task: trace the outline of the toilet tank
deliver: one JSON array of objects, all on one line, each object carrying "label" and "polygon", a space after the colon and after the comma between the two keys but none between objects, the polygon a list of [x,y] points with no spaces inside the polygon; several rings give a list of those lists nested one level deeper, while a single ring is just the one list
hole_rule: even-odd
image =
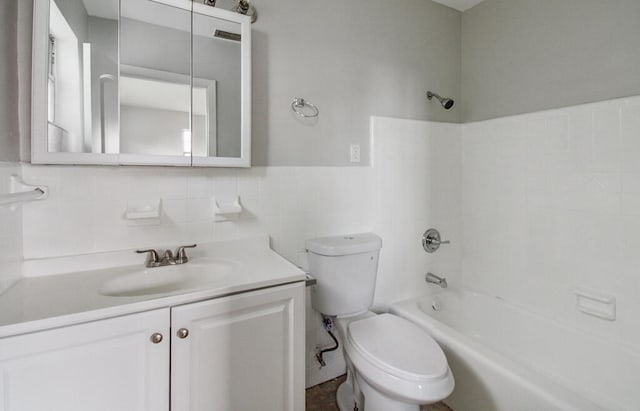
[{"label": "toilet tank", "polygon": [[379,252],[382,242],[381,238],[372,233],[356,234],[324,237],[307,240],[306,244],[310,273],[317,281],[316,285],[311,288],[311,304],[314,309],[325,315],[346,316],[358,314],[367,311],[372,304],[373,300],[378,263]]}]

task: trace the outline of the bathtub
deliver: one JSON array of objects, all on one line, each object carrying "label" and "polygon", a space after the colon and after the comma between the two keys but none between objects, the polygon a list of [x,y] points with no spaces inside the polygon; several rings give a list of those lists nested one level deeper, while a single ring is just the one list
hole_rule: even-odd
[{"label": "bathtub", "polygon": [[415,323],[427,330],[437,341],[445,352],[456,381],[454,392],[445,402],[458,411],[640,411],[640,353],[628,348],[619,346],[507,303],[501,299],[467,291],[449,289],[436,295],[399,302],[391,305],[391,312]]}]

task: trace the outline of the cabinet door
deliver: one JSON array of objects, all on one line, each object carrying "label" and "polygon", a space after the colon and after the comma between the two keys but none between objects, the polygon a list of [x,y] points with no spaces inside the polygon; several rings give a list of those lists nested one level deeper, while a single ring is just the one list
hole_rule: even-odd
[{"label": "cabinet door", "polygon": [[[172,355],[171,359],[172,375],[172,410],[187,411],[241,411],[245,410],[276,411],[304,411],[304,283],[296,283],[172,308]],[[188,335],[184,338],[184,330],[188,330]]]},{"label": "cabinet door", "polygon": [[[169,363],[168,359],[170,347],[169,331],[170,309],[164,309],[29,334],[0,339],[0,411],[144,411],[169,410]],[[160,333],[164,337],[160,343],[153,343],[149,337],[155,333]]]}]

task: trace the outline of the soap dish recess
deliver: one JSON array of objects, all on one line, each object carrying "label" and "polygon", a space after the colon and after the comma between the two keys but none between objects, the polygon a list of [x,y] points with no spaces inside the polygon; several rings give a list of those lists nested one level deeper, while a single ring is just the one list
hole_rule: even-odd
[{"label": "soap dish recess", "polygon": [[160,219],[161,211],[161,200],[157,200],[153,201],[127,201],[127,208],[125,214],[125,219],[130,220],[143,220]]},{"label": "soap dish recess", "polygon": [[227,221],[235,219],[239,216],[242,211],[242,205],[240,204],[240,200],[238,196],[212,198],[215,221]]},{"label": "soap dish recess", "polygon": [[616,298],[613,296],[579,288],[574,290],[576,297],[576,308],[583,313],[599,318],[611,321],[615,321],[616,317]]}]

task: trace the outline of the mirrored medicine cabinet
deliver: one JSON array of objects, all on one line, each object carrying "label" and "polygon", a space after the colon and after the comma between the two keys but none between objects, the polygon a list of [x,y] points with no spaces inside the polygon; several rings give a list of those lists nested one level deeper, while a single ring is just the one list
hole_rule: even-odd
[{"label": "mirrored medicine cabinet", "polygon": [[249,167],[251,142],[251,38],[250,17],[188,0],[34,0],[32,104],[32,164],[106,164],[192,166]]}]

